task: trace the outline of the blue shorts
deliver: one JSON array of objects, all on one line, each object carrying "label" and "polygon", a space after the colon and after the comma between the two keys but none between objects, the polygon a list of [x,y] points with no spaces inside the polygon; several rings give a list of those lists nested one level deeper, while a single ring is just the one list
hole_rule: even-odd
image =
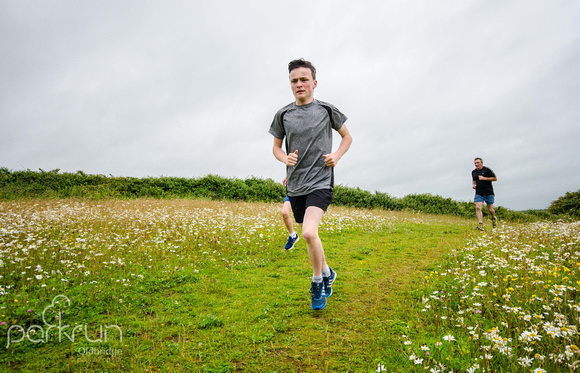
[{"label": "blue shorts", "polygon": [[474,201],[475,203],[484,202],[488,205],[493,205],[494,203],[494,195],[483,196],[475,194]]}]

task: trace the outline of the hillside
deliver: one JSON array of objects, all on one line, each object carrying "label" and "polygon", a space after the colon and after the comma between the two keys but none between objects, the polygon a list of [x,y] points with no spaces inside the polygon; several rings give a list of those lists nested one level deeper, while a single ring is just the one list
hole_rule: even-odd
[{"label": "hillside", "polygon": [[[227,178],[216,175],[208,175],[200,178],[160,177],[149,177],[143,178],[96,175],[87,174],[81,171],[74,173],[61,173],[59,169],[48,171],[12,171],[6,168],[0,168],[0,200],[15,200],[25,198],[55,199],[70,198],[78,198],[95,200],[104,199],[126,199],[145,198],[168,199],[200,199],[260,202],[282,202],[285,195],[285,189],[280,183],[273,180],[253,177],[245,179]],[[336,185],[333,205],[371,209],[381,209],[391,211],[411,211],[434,214],[441,214],[471,218],[475,216],[475,205],[470,202],[456,201],[436,195],[426,194],[411,194],[401,198],[394,197],[382,192],[371,192],[357,188]],[[514,211],[496,205],[497,218],[505,220],[528,222],[540,219],[554,219],[559,217],[544,211]]]}]

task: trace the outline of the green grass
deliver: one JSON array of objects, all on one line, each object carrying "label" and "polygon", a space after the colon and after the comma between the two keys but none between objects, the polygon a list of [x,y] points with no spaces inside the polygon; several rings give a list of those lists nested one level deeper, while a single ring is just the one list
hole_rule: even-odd
[{"label": "green grass", "polygon": [[[324,311],[310,310],[309,287],[311,271],[303,240],[289,253],[283,249],[286,233],[279,215],[280,204],[263,204],[187,201],[113,201],[97,202],[65,200],[6,202],[0,204],[2,223],[2,289],[0,321],[4,321],[0,343],[6,346],[8,328],[13,325],[46,327],[42,321],[42,312],[56,295],[63,294],[72,300],[69,307],[63,307],[62,319],[69,324],[87,325],[92,340],[97,339],[100,325],[118,325],[123,332],[122,343],[112,330],[107,343],[90,343],[82,333],[73,342],[50,335],[49,343],[32,343],[27,339],[10,345],[0,357],[3,366],[22,371],[52,370],[91,371],[126,370],[153,371],[370,371],[384,356],[402,356],[397,334],[415,321],[408,318],[409,305],[419,300],[412,289],[434,262],[461,241],[471,224],[458,219],[331,207],[324,220],[321,232],[328,260],[338,273],[335,291]],[[118,354],[90,355],[84,352],[91,349],[122,351]]]},{"label": "green grass", "polygon": [[415,371],[424,371],[425,367],[436,367],[442,371],[452,371],[557,372],[575,371],[580,356],[578,328],[580,305],[580,226],[578,222],[569,224],[544,222],[524,225],[505,225],[493,231],[474,235],[427,276],[423,284],[422,328],[410,330],[401,335],[409,360],[408,369],[415,365]]},{"label": "green grass", "polygon": [[[558,312],[566,316],[568,329],[577,323],[578,228],[575,224],[543,223],[528,225],[507,225],[493,232],[474,234],[474,219],[338,207],[329,208],[320,230],[328,262],[338,273],[335,290],[324,311],[310,310],[309,286],[311,271],[303,239],[291,252],[283,249],[287,235],[280,216],[280,204],[186,200],[19,200],[0,203],[0,347],[0,366],[11,371],[73,371],[102,372],[114,371],[185,372],[373,372],[383,364],[388,371],[435,371],[445,365],[446,371],[463,372],[477,364],[495,371],[532,371],[517,362],[526,352],[516,339],[530,326],[521,314],[507,313],[501,306],[508,305],[553,318],[554,312],[540,309],[560,297]],[[550,360],[549,349],[563,353],[576,347],[576,333],[567,340],[554,340],[547,336],[534,347],[544,358],[549,371],[559,371],[574,362],[569,359],[561,364]],[[57,327],[49,330],[47,343],[36,342],[48,329],[41,317],[56,295],[68,296],[43,315],[50,325],[59,324],[55,316],[60,312],[63,325],[83,327],[72,342],[63,335],[60,342]],[[513,357],[503,356],[484,336],[497,327],[502,337],[511,338]],[[122,341],[116,328],[107,329],[107,341],[98,342],[100,328],[113,325],[122,329]],[[487,345],[494,358],[486,367],[480,348]],[[14,325],[22,326],[30,340],[16,332]],[[450,344],[441,338],[451,334],[457,341]],[[528,282],[541,279],[543,283],[534,289]],[[529,304],[533,294],[544,301]],[[534,261],[534,274],[530,271],[530,261]],[[566,291],[553,287],[566,284]],[[511,304],[503,297],[509,292]],[[429,347],[429,355],[420,346]]]}]

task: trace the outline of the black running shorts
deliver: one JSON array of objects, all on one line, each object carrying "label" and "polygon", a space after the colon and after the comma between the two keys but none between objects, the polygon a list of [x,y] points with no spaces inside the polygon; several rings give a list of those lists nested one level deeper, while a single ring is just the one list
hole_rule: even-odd
[{"label": "black running shorts", "polygon": [[303,223],[305,213],[307,208],[311,206],[317,207],[325,211],[326,211],[333,199],[333,193],[332,189],[321,189],[313,191],[309,194],[300,196],[293,197],[289,197],[293,212],[296,222],[300,224]]}]

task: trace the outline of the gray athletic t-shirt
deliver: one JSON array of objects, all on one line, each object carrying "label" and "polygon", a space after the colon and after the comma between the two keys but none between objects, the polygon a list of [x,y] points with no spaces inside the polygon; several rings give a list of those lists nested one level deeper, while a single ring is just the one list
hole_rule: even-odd
[{"label": "gray athletic t-shirt", "polygon": [[[294,197],[308,194],[317,189],[330,189],[332,185],[332,169],[325,165],[323,155],[332,153],[332,129],[339,131],[348,118],[332,105],[315,99],[312,103],[299,106],[294,103],[289,104],[277,112],[268,132],[278,139],[282,140],[286,138],[287,153],[291,153],[298,149],[298,160],[296,165],[292,167],[287,167],[287,195]],[[329,115],[329,111],[332,115],[332,121]]]}]

